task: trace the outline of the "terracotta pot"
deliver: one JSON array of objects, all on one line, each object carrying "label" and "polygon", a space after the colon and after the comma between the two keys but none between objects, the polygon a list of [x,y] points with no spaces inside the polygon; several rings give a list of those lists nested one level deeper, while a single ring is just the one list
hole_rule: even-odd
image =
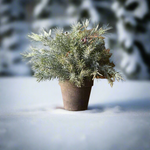
[{"label": "terracotta pot", "polygon": [[60,88],[61,86],[62,98],[63,96],[64,109],[71,111],[76,111],[87,110],[88,106],[89,99],[91,90],[91,88],[93,85],[93,80],[89,81],[86,81],[84,85],[85,86],[80,87],[76,87],[76,86],[72,84],[68,81],[63,82],[59,82]]}]

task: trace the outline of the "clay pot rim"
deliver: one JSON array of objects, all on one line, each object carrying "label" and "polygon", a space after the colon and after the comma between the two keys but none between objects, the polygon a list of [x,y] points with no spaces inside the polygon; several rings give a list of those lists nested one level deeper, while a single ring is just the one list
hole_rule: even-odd
[{"label": "clay pot rim", "polygon": [[78,87],[68,80],[64,80],[66,81],[59,81],[59,84],[60,86],[63,85],[64,82],[66,84],[67,82],[69,86],[71,84],[73,88],[86,88],[94,86],[93,85],[94,80],[87,80],[87,82],[85,81],[84,83],[86,84],[82,85],[80,86],[82,87]]}]

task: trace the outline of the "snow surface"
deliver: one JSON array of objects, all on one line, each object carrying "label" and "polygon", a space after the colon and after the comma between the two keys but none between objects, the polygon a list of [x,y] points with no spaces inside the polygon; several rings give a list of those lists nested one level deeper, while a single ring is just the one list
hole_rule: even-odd
[{"label": "snow surface", "polygon": [[150,148],[150,82],[146,81],[139,82],[135,81],[115,82],[113,89],[109,86],[106,80],[95,81],[91,94],[89,106],[88,110],[76,112],[74,111],[67,111],[62,108],[63,107],[61,91],[57,80],[37,83],[35,78],[16,78],[0,78],[0,150],[77,150],[75,149],[82,150],[149,150]]}]

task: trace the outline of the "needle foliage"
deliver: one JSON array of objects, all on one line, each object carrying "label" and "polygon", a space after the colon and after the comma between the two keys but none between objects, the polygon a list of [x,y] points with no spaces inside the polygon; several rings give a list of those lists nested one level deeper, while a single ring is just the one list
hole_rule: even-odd
[{"label": "needle foliage", "polygon": [[116,78],[118,81],[123,79],[119,72],[115,71],[114,67],[115,67],[114,63],[109,60],[111,56],[110,50],[105,48],[105,43],[103,35],[111,28],[101,28],[97,25],[96,27],[89,30],[87,28],[89,24],[89,19],[82,22],[83,23],[78,22],[72,25],[70,32],[65,32],[61,29],[58,28],[48,32],[44,30],[42,34],[38,34],[32,33],[28,36],[32,40],[38,42],[42,45],[42,48],[31,47],[31,50],[22,54],[25,58],[29,58],[29,63],[32,63],[32,68],[35,72],[34,76],[36,77],[38,81],[56,79],[60,81],[70,80],[69,81],[74,84],[78,87],[84,86],[84,80],[87,79],[103,78],[107,79],[112,87],[114,82]]}]

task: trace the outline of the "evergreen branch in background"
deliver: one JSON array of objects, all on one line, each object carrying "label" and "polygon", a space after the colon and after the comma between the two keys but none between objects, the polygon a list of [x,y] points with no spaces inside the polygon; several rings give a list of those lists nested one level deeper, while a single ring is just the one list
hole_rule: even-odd
[{"label": "evergreen branch in background", "polygon": [[[63,29],[56,29],[52,31],[46,32],[48,31],[43,30],[43,34],[37,35],[39,34],[32,33],[28,37],[34,41],[39,42],[43,45],[43,49],[31,47],[30,51],[23,54],[24,58],[30,58],[30,62],[35,73],[34,75],[38,81],[55,79],[59,79],[61,81],[69,80],[70,82],[74,84],[78,87],[81,87],[84,83],[85,78],[91,80],[89,79],[102,78],[100,79],[106,78],[112,87],[116,78],[118,81],[123,79],[119,72],[116,72],[114,68],[115,67],[114,63],[109,60],[111,56],[110,50],[105,48],[105,43],[103,35],[104,35],[110,27],[99,28],[98,24],[94,29],[86,30],[89,24],[89,20],[85,20],[83,23],[77,22],[71,26],[71,32],[64,32]],[[54,37],[51,36],[52,32],[54,33]]]}]

